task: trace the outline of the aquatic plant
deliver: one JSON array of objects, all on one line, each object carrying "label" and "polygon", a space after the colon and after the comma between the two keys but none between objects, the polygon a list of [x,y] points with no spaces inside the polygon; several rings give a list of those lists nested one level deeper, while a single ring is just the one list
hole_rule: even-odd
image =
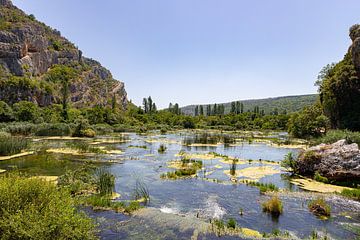
[{"label": "aquatic plant", "polygon": [[98,210],[113,210],[117,212],[121,212],[130,214],[139,209],[143,207],[140,203],[136,201],[124,202],[118,201],[114,201],[109,198],[109,196],[103,196],[96,194],[89,196],[82,199],[82,203],[85,205],[93,207],[93,209]]},{"label": "aquatic plant", "polygon": [[237,225],[237,223],[235,219],[231,218],[229,219],[228,219],[227,223],[227,227],[230,228],[235,229]]},{"label": "aquatic plant", "polygon": [[321,175],[317,170],[314,175],[314,180],[320,182],[327,183],[329,182],[328,178],[321,176]]},{"label": "aquatic plant", "polygon": [[58,181],[58,186],[64,188],[68,189],[72,195],[76,195],[81,194],[84,192],[92,192],[96,190],[96,178],[94,175],[95,171],[95,167],[92,165],[87,165],[83,166],[74,170],[67,170],[64,175],[59,176]]},{"label": "aquatic plant", "polygon": [[316,215],[320,217],[329,217],[331,214],[331,208],[326,202],[324,198],[320,197],[319,197],[314,200],[313,200],[308,204],[309,210],[315,214]]},{"label": "aquatic plant", "polygon": [[115,185],[115,177],[108,171],[102,168],[100,168],[97,172],[96,174],[97,178],[97,183],[96,181],[97,186],[97,190],[101,196],[107,195],[111,195],[114,189]]},{"label": "aquatic plant", "polygon": [[82,153],[93,153],[102,154],[106,152],[97,147],[95,147],[89,144],[88,142],[84,141],[73,141],[71,142],[66,142],[65,145],[70,148],[75,149]]},{"label": "aquatic plant", "polygon": [[167,147],[165,145],[161,144],[158,149],[159,154],[160,153],[164,153],[166,151]]},{"label": "aquatic plant", "polygon": [[133,196],[135,200],[143,200],[143,201],[146,205],[150,200],[150,195],[149,190],[147,186],[144,182],[139,179],[137,179],[135,185],[134,191],[133,192]]},{"label": "aquatic plant", "polygon": [[341,191],[343,192],[339,193],[343,196],[354,199],[358,201],[360,201],[360,190],[359,188],[357,189],[345,189]]},{"label": "aquatic plant", "polygon": [[140,148],[147,149],[147,146],[145,145],[129,145],[128,148]]},{"label": "aquatic plant", "polygon": [[283,205],[280,199],[276,196],[274,196],[269,200],[263,203],[262,205],[263,211],[271,214],[272,216],[277,217],[281,214],[282,214],[283,210]]},{"label": "aquatic plant", "polygon": [[243,182],[247,185],[252,186],[259,188],[260,192],[260,193],[264,193],[270,191],[275,192],[279,191],[279,189],[275,184],[271,183],[265,183],[253,181],[244,180]]},{"label": "aquatic plant", "polygon": [[0,233],[2,239],[97,239],[95,236],[96,231],[95,226],[92,220],[76,208],[76,202],[70,195],[66,189],[58,188],[54,184],[38,179],[25,177],[13,174],[9,174],[1,178],[0,183]]},{"label": "aquatic plant", "polygon": [[30,140],[20,137],[15,137],[9,136],[11,137],[4,136],[0,138],[0,156],[6,156],[20,153],[20,152],[28,147],[30,142],[28,141]]},{"label": "aquatic plant", "polygon": [[195,169],[189,168],[191,169],[181,169],[171,172],[164,173],[160,175],[161,178],[174,179],[180,178],[183,177],[188,177],[193,175],[196,174],[197,170]]},{"label": "aquatic plant", "polygon": [[236,161],[233,160],[231,165],[230,166],[230,175],[235,176],[236,174]]}]

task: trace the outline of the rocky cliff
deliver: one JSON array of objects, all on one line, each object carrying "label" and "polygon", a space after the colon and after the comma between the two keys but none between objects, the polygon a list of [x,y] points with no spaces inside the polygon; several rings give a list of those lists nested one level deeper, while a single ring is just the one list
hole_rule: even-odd
[{"label": "rocky cliff", "polygon": [[300,174],[305,175],[313,175],[316,171],[322,176],[326,177],[330,180],[343,181],[349,181],[360,180],[360,153],[358,145],[356,143],[348,144],[347,145],[346,140],[341,140],[337,142],[329,145],[325,144],[321,144],[317,146],[312,147],[308,149],[299,156],[297,163]]},{"label": "rocky cliff", "polygon": [[66,72],[70,69],[74,70],[69,83],[69,97],[74,107],[79,107],[99,105],[105,106],[111,104],[115,100],[118,105],[126,109],[127,101],[127,97],[123,82],[118,81],[113,78],[110,71],[101,66],[101,64],[91,59],[82,56],[82,52],[77,47],[62,36],[59,31],[55,30],[36,20],[34,16],[26,14],[12,4],[10,0],[0,0],[0,99],[11,104],[23,100],[31,101],[36,103],[40,106],[45,106],[61,102],[61,79],[55,78],[52,69],[57,68],[57,71]]}]

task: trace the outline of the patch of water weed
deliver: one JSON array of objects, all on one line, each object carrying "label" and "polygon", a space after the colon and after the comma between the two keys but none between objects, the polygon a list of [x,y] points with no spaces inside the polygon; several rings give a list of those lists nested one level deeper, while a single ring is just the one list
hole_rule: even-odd
[{"label": "patch of water weed", "polygon": [[267,201],[263,203],[262,202],[262,207],[263,211],[268,213],[272,215],[274,217],[278,217],[281,213],[282,215],[283,209],[283,205],[281,200],[276,196],[273,197]]},{"label": "patch of water weed", "polygon": [[0,156],[7,156],[17,154],[28,147],[30,142],[28,141],[30,140],[20,137],[4,136],[0,138]]},{"label": "patch of water weed", "polygon": [[89,144],[88,142],[84,141],[73,141],[71,142],[66,142],[65,145],[70,148],[77,150],[82,153],[91,153],[102,154],[106,152],[97,147],[95,147]]},{"label": "patch of water weed", "polygon": [[357,189],[346,189],[342,190],[341,195],[355,200],[360,201],[360,190],[359,188]]},{"label": "patch of water weed", "polygon": [[330,217],[331,213],[331,209],[330,205],[328,205],[324,198],[319,197],[314,200],[310,201],[308,205],[310,211],[319,217],[326,217],[324,218]]},{"label": "patch of water weed", "polygon": [[167,147],[163,144],[161,144],[158,149],[158,152],[161,153],[165,153],[165,152],[167,149]]}]

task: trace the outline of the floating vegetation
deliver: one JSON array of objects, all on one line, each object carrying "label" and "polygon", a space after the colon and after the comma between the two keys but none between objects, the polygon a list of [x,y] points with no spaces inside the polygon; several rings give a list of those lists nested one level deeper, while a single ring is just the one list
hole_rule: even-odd
[{"label": "floating vegetation", "polygon": [[281,214],[282,214],[283,210],[283,205],[280,199],[276,196],[274,196],[269,200],[263,203],[262,202],[262,207],[263,211],[271,214],[272,216],[277,217]]},{"label": "floating vegetation", "polygon": [[313,200],[308,204],[309,210],[315,214],[316,216],[321,217],[325,219],[331,215],[331,208],[326,202],[324,198],[321,198],[319,197],[314,200]]},{"label": "floating vegetation", "polygon": [[340,193],[344,190],[353,190],[353,189],[346,187],[328,184],[320,182],[307,178],[293,178],[289,181],[293,184],[296,185],[305,190],[323,193],[333,193],[337,192]]},{"label": "floating vegetation", "polygon": [[144,206],[141,206],[139,202],[135,201],[125,202],[118,201],[114,201],[109,198],[109,196],[102,196],[98,194],[96,194],[83,198],[81,202],[85,205],[90,206],[95,210],[113,210],[117,212],[125,213],[130,214],[142,208]]},{"label": "floating vegetation", "polygon": [[180,169],[173,172],[162,173],[160,177],[164,179],[174,179],[186,177],[192,177],[196,176],[197,170],[195,169],[190,168],[188,169]]},{"label": "floating vegetation", "polygon": [[[235,173],[235,177],[240,177],[247,178],[253,180],[258,180],[266,176],[277,174],[282,172],[281,171],[272,167],[268,166],[261,166],[259,167],[250,167],[242,169],[236,170]],[[225,170],[224,173],[230,176],[232,176],[229,170]]]},{"label": "floating vegetation", "polygon": [[5,137],[7,136],[2,136],[0,139],[0,156],[5,156],[14,155],[20,153],[29,146],[29,140],[21,137],[11,137],[13,136]]},{"label": "floating vegetation", "polygon": [[75,141],[73,142],[66,142],[65,145],[70,148],[73,149],[78,150],[80,154],[81,153],[94,153],[99,154],[106,153],[105,151],[100,148],[89,145],[90,144],[84,141]]}]

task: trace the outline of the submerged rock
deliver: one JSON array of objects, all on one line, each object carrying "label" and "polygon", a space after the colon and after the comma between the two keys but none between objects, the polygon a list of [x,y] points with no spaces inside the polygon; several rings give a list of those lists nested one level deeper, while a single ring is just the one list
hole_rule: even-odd
[{"label": "submerged rock", "polygon": [[299,157],[298,161],[297,161],[299,173],[303,175],[313,175],[317,171],[320,175],[325,177],[331,180],[341,181],[356,180],[360,180],[360,153],[358,145],[356,143],[348,144],[347,145],[346,140],[339,140],[338,142],[331,144],[321,144],[310,148],[303,152]]}]

